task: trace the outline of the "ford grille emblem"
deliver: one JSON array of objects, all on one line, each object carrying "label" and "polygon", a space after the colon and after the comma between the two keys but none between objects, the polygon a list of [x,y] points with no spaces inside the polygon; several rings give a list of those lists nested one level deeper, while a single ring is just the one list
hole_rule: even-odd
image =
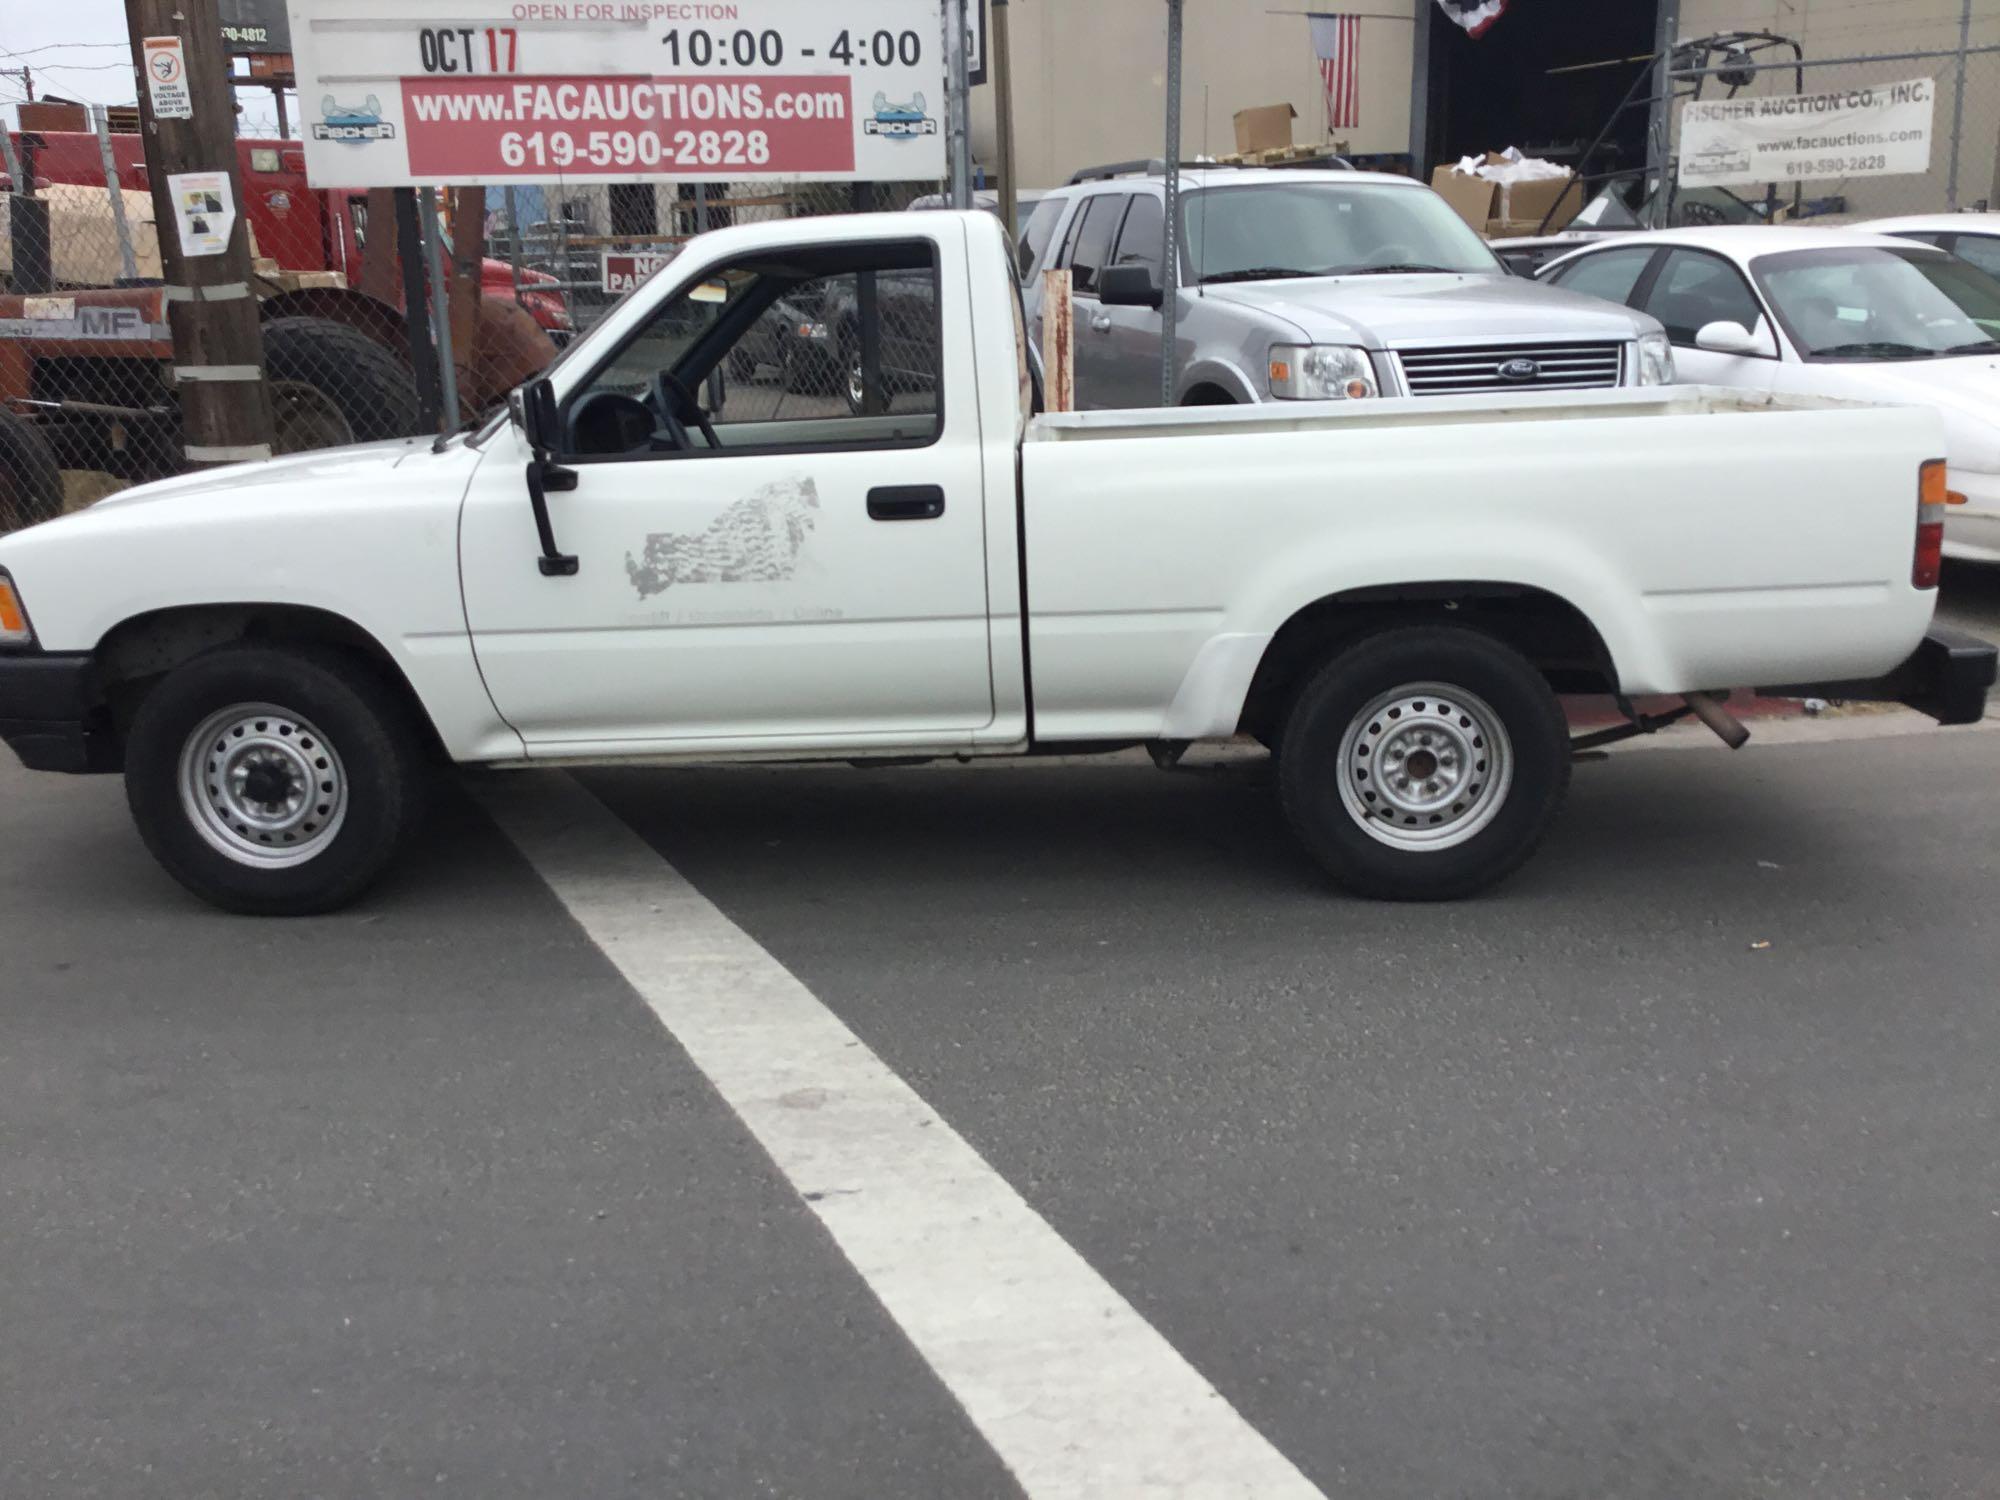
[{"label": "ford grille emblem", "polygon": [[1498,373],[1502,379],[1512,382],[1527,382],[1537,380],[1542,370],[1536,361],[1526,358],[1514,358],[1506,361],[1499,366]]}]

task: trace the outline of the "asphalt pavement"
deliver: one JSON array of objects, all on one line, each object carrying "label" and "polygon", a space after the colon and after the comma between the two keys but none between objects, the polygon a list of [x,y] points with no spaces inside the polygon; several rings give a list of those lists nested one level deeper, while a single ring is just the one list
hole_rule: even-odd
[{"label": "asphalt pavement", "polygon": [[[1168,776],[1125,762],[885,771],[838,768],[582,773],[575,779],[871,1053],[1287,1464],[1329,1496],[1989,1496],[2000,1473],[1996,968],[2000,733],[1875,722],[1802,726],[1803,743],[1628,752],[1579,767],[1570,809],[1528,870],[1484,900],[1413,909],[1334,896],[1284,839],[1257,761]],[[990,1404],[910,1314],[903,1270],[853,1249],[875,1206],[859,1193],[832,1216],[697,1038],[684,1049],[629,980],[643,933],[581,924],[470,795],[448,788],[421,853],[355,911],[305,922],[230,919],[186,898],[142,853],[114,781],[32,777],[0,767],[0,903],[10,975],[0,1006],[0,1495],[937,1496],[1176,1493],[1170,1471],[1149,1487],[1020,1480],[990,1440]],[[1039,1395],[1053,1410],[1117,1398],[1145,1424],[1146,1380],[1051,1357]],[[962,1273],[965,1307],[1034,1294],[1000,1261]],[[722,979],[695,1001],[726,1040],[736,998]]]}]

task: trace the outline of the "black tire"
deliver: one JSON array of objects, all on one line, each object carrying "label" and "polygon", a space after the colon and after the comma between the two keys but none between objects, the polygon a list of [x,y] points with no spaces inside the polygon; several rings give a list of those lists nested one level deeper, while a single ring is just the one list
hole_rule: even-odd
[{"label": "black tire", "polygon": [[54,452],[33,425],[10,410],[0,406],[0,533],[10,532],[63,514],[64,488]]},{"label": "black tire", "polygon": [[277,451],[309,451],[313,448],[409,436],[421,430],[421,409],[415,380],[408,366],[394,352],[348,324],[314,317],[293,316],[273,319],[262,328],[266,367],[279,433]]},{"label": "black tire", "polygon": [[[334,650],[307,646],[286,648],[234,645],[211,650],[170,672],[142,701],[125,744],[125,782],[129,806],[144,842],[166,870],[196,895],[228,911],[257,915],[304,915],[338,909],[360,896],[402,848],[420,821],[427,779],[419,735],[404,702],[367,661]],[[237,822],[237,834],[272,845],[251,855],[227,853],[183,796],[183,753],[205,724],[240,707],[248,734],[216,726],[217,749],[244,741],[236,756],[254,748],[259,735],[284,748],[264,754],[295,755],[302,775],[334,777],[287,788],[306,797],[298,836],[323,845],[300,862],[282,866],[268,861],[299,856],[256,827]],[[231,758],[226,753],[187,765],[209,782],[205,804],[216,817],[224,816],[223,784],[230,781]],[[323,817],[337,807],[331,832],[310,822],[315,810]]]},{"label": "black tire", "polygon": [[1567,726],[1558,701],[1540,672],[1514,650],[1480,633],[1457,628],[1415,627],[1384,631],[1342,651],[1310,678],[1293,702],[1280,742],[1278,773],[1284,813],[1297,839],[1343,889],[1370,898],[1415,901],[1456,899],[1482,891],[1519,869],[1537,847],[1562,804],[1572,769]]}]

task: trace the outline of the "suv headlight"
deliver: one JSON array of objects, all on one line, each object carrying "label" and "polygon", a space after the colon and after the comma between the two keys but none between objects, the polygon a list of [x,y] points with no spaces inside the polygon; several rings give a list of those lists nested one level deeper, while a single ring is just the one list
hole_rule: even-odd
[{"label": "suv headlight", "polygon": [[1281,345],[1272,347],[1269,360],[1269,387],[1273,398],[1309,400],[1338,400],[1374,398],[1380,394],[1368,351],[1356,347],[1332,345]]},{"label": "suv headlight", "polygon": [[1641,386],[1671,385],[1677,382],[1672,347],[1667,335],[1663,333],[1648,333],[1640,336],[1637,347],[1638,363],[1637,384]]}]

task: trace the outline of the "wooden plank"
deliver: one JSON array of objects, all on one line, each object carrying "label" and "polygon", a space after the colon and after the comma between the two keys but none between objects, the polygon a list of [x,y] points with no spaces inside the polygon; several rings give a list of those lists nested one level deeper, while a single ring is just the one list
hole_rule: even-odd
[{"label": "wooden plank", "polygon": [[1042,338],[1044,410],[1050,412],[1074,411],[1073,323],[1072,276],[1068,269],[1055,269],[1044,272],[1042,308]]}]

